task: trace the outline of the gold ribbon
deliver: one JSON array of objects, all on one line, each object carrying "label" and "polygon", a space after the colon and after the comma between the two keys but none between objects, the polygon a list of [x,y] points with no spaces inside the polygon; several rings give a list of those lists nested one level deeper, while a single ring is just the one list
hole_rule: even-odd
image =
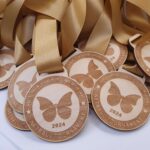
[{"label": "gold ribbon", "polygon": [[[149,8],[150,4],[150,0],[129,0],[125,1],[117,0],[63,0],[37,0],[15,0],[0,0],[0,25],[1,41],[3,45],[10,47],[15,48],[15,54],[16,64],[18,65],[24,62],[30,58],[33,53],[39,73],[48,72],[53,72],[62,71],[63,67],[61,61],[63,59],[70,55],[74,50],[74,48],[78,47],[85,51],[95,51],[104,54],[107,47],[112,36],[119,42],[127,45],[129,40],[133,35],[137,34],[141,34],[142,38],[137,42],[143,42],[149,38],[149,33],[145,35],[145,33],[149,32],[150,26],[150,10]],[[32,45],[32,53],[29,46],[28,48],[27,45]],[[33,18],[36,18],[36,22],[35,22]]]},{"label": "gold ribbon", "polygon": [[126,0],[129,2],[140,8],[145,11],[149,16],[150,14],[150,1],[148,0]]},{"label": "gold ribbon", "polygon": [[2,13],[6,7],[7,5],[10,1],[11,0],[0,0],[0,13]]},{"label": "gold ribbon", "polygon": [[111,9],[112,17],[112,21],[113,35],[117,41],[123,44],[126,44],[127,46],[129,38],[138,32],[136,29],[132,28],[125,24],[124,24],[122,19],[121,12],[122,1],[118,0],[110,0]]},{"label": "gold ribbon", "polygon": [[1,41],[1,25],[3,17],[3,12],[10,1],[11,0],[1,0],[0,3],[0,48],[4,46],[3,45]]},{"label": "gold ribbon", "polygon": [[61,52],[63,58],[67,57],[74,49],[74,45],[83,27],[85,21],[86,13],[86,0],[73,0],[67,9],[64,16],[62,21],[61,24],[62,43],[62,47]]},{"label": "gold ribbon", "polygon": [[98,52],[102,54],[104,54],[106,49],[107,48],[112,35],[112,31],[111,22],[109,17],[105,10],[103,10],[97,22],[94,27],[92,32],[84,48],[84,52],[85,50],[88,51],[94,51]]},{"label": "gold ribbon", "polygon": [[124,18],[123,18],[126,23],[131,26],[135,28],[136,28],[142,32],[148,32],[150,30],[150,26],[148,16],[145,12],[138,7],[132,4],[133,3],[126,2],[125,4],[126,6],[124,8]]},{"label": "gold ribbon", "polygon": [[14,46],[14,36],[15,24],[20,11],[22,7],[25,0],[15,0],[11,2],[6,8],[4,12],[4,16],[2,20],[1,29],[1,39],[3,44],[9,47],[13,48]]},{"label": "gold ribbon", "polygon": [[33,16],[27,16],[23,18],[20,22],[17,27],[15,39],[15,56],[14,54],[15,58],[16,64],[19,65],[23,63],[29,59],[31,58],[31,54],[30,53],[28,49],[28,52],[25,48],[25,46],[32,38],[33,30],[35,19],[35,17]]},{"label": "gold ribbon", "polygon": [[83,41],[87,40],[87,37],[88,39],[90,35],[93,29],[93,28],[98,20],[100,16],[101,12],[102,13],[104,5],[104,1],[102,0],[95,0],[93,4],[93,0],[87,0],[86,3],[86,15],[84,23],[82,30],[78,39],[79,43]]},{"label": "gold ribbon", "polygon": [[61,21],[61,20],[63,16],[65,11],[69,4],[68,0],[38,0],[38,3],[37,0],[26,0],[25,5],[28,8],[34,11],[44,15],[50,16],[60,21]]},{"label": "gold ribbon", "polygon": [[33,45],[35,60],[37,67],[37,68],[40,73],[45,72],[55,72],[62,71],[63,69],[63,67],[61,63],[61,58],[59,54],[59,52],[57,40],[57,24],[56,20],[50,17],[42,15],[38,15],[37,18],[34,31]]}]

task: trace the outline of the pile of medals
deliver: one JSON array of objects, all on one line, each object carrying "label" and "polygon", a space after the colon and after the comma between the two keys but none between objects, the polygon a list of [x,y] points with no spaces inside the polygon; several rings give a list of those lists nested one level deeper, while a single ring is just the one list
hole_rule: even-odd
[{"label": "pile of medals", "polygon": [[34,58],[28,61],[16,68],[11,50],[2,50],[0,54],[1,61],[0,84],[1,89],[8,85],[8,101],[5,110],[6,116],[10,124],[14,127],[20,130],[30,130],[41,138],[48,141],[57,142],[68,140],[78,134],[82,129],[88,117],[89,106],[90,104],[98,117],[106,124],[114,129],[123,130],[133,130],[142,126],[147,121],[150,111],[150,100],[148,88],[149,88],[148,71],[150,68],[150,54],[146,53],[150,46],[147,44],[141,47],[137,47],[142,55],[135,54],[137,57],[137,61],[140,66],[144,65],[144,68],[136,66],[137,69],[136,74],[131,72],[130,70],[135,70],[128,68],[126,64],[130,63],[131,53],[126,47],[120,44],[113,39],[112,39],[108,47],[105,56],[94,52],[82,52],[78,49],[68,58],[63,62],[64,66],[64,71],[59,73],[51,74],[43,74],[39,75],[36,68]]},{"label": "pile of medals", "polygon": [[146,33],[150,31],[150,12],[147,6],[150,6],[149,0],[140,1],[132,0],[52,0],[54,1],[34,0],[4,0],[0,2],[0,89],[8,88],[8,96],[5,111],[6,117],[9,123],[15,128],[24,131],[32,131],[35,135],[44,140],[52,142],[59,142],[68,140],[78,135],[85,125],[88,115],[90,106],[100,120],[110,127],[114,129],[126,131],[136,129],[142,126],[147,122],[150,112],[150,33]]}]

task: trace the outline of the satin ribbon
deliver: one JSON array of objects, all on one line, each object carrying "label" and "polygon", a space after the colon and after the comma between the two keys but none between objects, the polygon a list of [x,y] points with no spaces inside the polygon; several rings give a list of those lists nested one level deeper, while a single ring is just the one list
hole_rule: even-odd
[{"label": "satin ribbon", "polygon": [[2,20],[1,29],[1,39],[3,44],[9,47],[13,48],[14,46],[14,39],[15,25],[17,18],[21,9],[23,5],[25,0],[15,0],[11,2],[6,8],[4,12],[4,16]]},{"label": "satin ribbon", "polygon": [[54,72],[63,71],[63,67],[61,63],[61,58],[59,54],[59,52],[57,40],[57,24],[56,20],[50,17],[42,15],[38,15],[37,18],[36,24],[34,30],[33,46],[34,52],[35,60],[37,67],[39,73],[52,72]]},{"label": "satin ribbon", "polygon": [[[150,24],[150,17],[149,19],[150,11],[149,7],[150,1],[148,0],[129,0],[125,1],[117,0],[74,0],[70,1],[66,0],[39,0],[38,2],[35,0],[12,0],[14,1],[6,0],[1,3],[2,4],[0,8],[1,16],[1,40],[3,44],[9,47],[15,48],[15,54],[16,64],[18,65],[29,59],[34,54],[37,67],[39,73],[48,72],[53,72],[62,71],[63,67],[61,61],[72,53],[76,47],[80,47],[84,51],[95,51],[104,54],[107,47],[112,36],[120,43],[128,45],[129,40],[133,35],[138,34],[144,35],[145,33],[149,32]],[[31,15],[37,17],[36,23],[30,19],[29,19]],[[25,46],[30,42],[32,46],[32,52]],[[145,38],[139,41],[144,42],[146,36],[141,36]],[[80,43],[84,43],[81,47]]]},{"label": "satin ribbon", "polygon": [[3,11],[4,11],[6,7],[9,3],[11,0],[1,0],[0,3],[0,48],[4,46],[3,45],[1,41],[1,25],[3,17]]},{"label": "satin ribbon", "polygon": [[7,5],[10,1],[11,0],[0,0],[0,13],[2,13],[6,7]]},{"label": "satin ribbon", "polygon": [[63,19],[61,23],[61,27],[62,41],[62,46],[61,53],[63,58],[67,57],[74,49],[74,45],[83,27],[85,21],[86,13],[86,0],[73,0],[67,9],[64,15]]},{"label": "satin ribbon", "polygon": [[149,9],[150,5],[150,1],[148,0],[126,0],[129,2],[140,8],[144,11],[149,15],[150,15],[150,7]]},{"label": "satin ribbon", "polygon": [[126,2],[125,4],[126,6],[124,8],[124,18],[123,18],[126,23],[131,26],[138,29],[139,30],[143,33],[148,32],[150,30],[150,26],[148,16],[145,12],[138,7],[132,4],[133,3]]},{"label": "satin ribbon", "polygon": [[32,57],[30,52],[25,49],[25,45],[32,39],[33,29],[35,21],[35,17],[33,16],[29,16],[29,15],[25,17],[20,21],[20,22],[17,27],[15,39],[15,55],[14,53],[16,64],[19,65],[30,59]]},{"label": "satin ribbon", "polygon": [[122,68],[132,73],[138,75],[136,76],[144,77],[144,74],[143,73],[139,68],[137,64],[132,64],[134,65],[130,64],[124,64]]},{"label": "satin ribbon", "polygon": [[60,21],[61,21],[62,17],[63,18],[65,11],[67,8],[69,4],[68,0],[38,0],[38,3],[37,0],[26,0],[25,2],[25,6],[30,9],[41,14],[45,15],[50,16]]},{"label": "satin ribbon", "polygon": [[78,41],[79,43],[83,41],[86,41],[89,37],[93,29],[101,14],[103,10],[104,4],[104,0],[94,0],[94,4],[93,1],[93,0],[86,0],[86,15],[84,24],[81,32],[79,36]]},{"label": "satin ribbon", "polygon": [[112,17],[112,21],[113,35],[117,41],[123,44],[126,44],[127,46],[129,38],[135,34],[139,32],[136,29],[132,28],[129,26],[123,23],[121,12],[121,9],[122,1],[118,0],[110,0],[111,9]]},{"label": "satin ribbon", "polygon": [[102,54],[104,54],[106,49],[107,49],[109,43],[112,35],[112,31],[111,22],[109,17],[105,10],[104,9],[100,16],[95,26],[94,27],[92,32],[83,50],[86,51],[93,51],[98,52]]}]

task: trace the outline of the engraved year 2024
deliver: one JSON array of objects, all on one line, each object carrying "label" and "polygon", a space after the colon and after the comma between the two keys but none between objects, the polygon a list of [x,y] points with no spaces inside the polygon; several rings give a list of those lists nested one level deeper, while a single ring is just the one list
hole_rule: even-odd
[{"label": "engraved year 2024", "polygon": [[52,128],[60,128],[65,126],[65,123],[63,122],[59,122],[61,123],[56,123],[52,124]]},{"label": "engraved year 2024", "polygon": [[116,110],[115,110],[111,108],[110,111],[110,112],[119,117],[123,116],[122,115],[121,113]]}]

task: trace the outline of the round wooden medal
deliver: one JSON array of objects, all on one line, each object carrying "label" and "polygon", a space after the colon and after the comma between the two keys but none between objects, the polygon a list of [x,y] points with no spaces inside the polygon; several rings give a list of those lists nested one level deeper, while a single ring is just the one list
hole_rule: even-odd
[{"label": "round wooden medal", "polygon": [[67,77],[59,76],[48,76],[50,77],[46,77],[39,81],[35,84],[33,86],[29,91],[26,97],[26,99],[24,105],[24,111],[25,117],[29,127],[31,130],[33,132],[39,137],[45,140],[53,142],[58,142],[68,140],[76,135],[80,132],[84,125],[88,115],[88,111],[89,107],[87,97],[86,95],[80,86],[73,80]]},{"label": "round wooden medal", "polygon": [[147,76],[150,76],[150,42],[146,42],[146,43],[139,44],[135,47],[134,52],[135,57],[137,62],[138,62],[138,64],[140,67],[144,72]]},{"label": "round wooden medal", "polygon": [[127,47],[121,44],[114,40],[111,40],[105,54],[105,56],[109,59],[116,69],[117,69],[121,66],[123,65],[127,58],[128,52]]},{"label": "round wooden medal", "polygon": [[12,76],[15,70],[16,66],[15,67],[15,62],[13,54],[13,51],[11,50],[7,50],[7,49],[5,50],[1,50],[0,53],[0,89],[6,88],[7,87]]},{"label": "round wooden medal", "polygon": [[31,130],[27,127],[29,126],[27,125],[23,114],[18,113],[14,111],[11,107],[7,101],[5,108],[6,117],[9,123],[15,128],[21,130],[26,130],[24,131],[29,130]]},{"label": "round wooden medal", "polygon": [[94,52],[84,52],[82,53],[81,53],[72,57],[66,62],[65,66],[68,72],[69,76],[70,77],[78,82],[80,85],[84,90],[87,95],[89,95],[91,94],[91,90],[93,87],[96,80],[104,74],[105,74],[111,71],[114,71],[114,68],[110,61],[104,56]]},{"label": "round wooden medal", "polygon": [[141,126],[145,123],[148,118],[150,111],[150,100],[149,93],[147,89],[144,85],[143,83],[133,76],[127,73],[119,72],[112,72],[103,76],[97,80],[93,89],[91,97],[92,97],[92,101],[93,107],[96,113],[101,120],[108,125],[113,128],[120,130],[132,130],[137,128]]},{"label": "round wooden medal", "polygon": [[17,68],[15,72],[10,81],[10,83],[8,87],[8,101],[11,106],[14,110],[18,112],[23,113],[23,105],[25,98],[26,95],[28,91],[31,87],[39,78],[39,73],[38,75],[37,70],[35,64],[35,62],[32,58],[32,60],[30,60],[25,63]]}]

